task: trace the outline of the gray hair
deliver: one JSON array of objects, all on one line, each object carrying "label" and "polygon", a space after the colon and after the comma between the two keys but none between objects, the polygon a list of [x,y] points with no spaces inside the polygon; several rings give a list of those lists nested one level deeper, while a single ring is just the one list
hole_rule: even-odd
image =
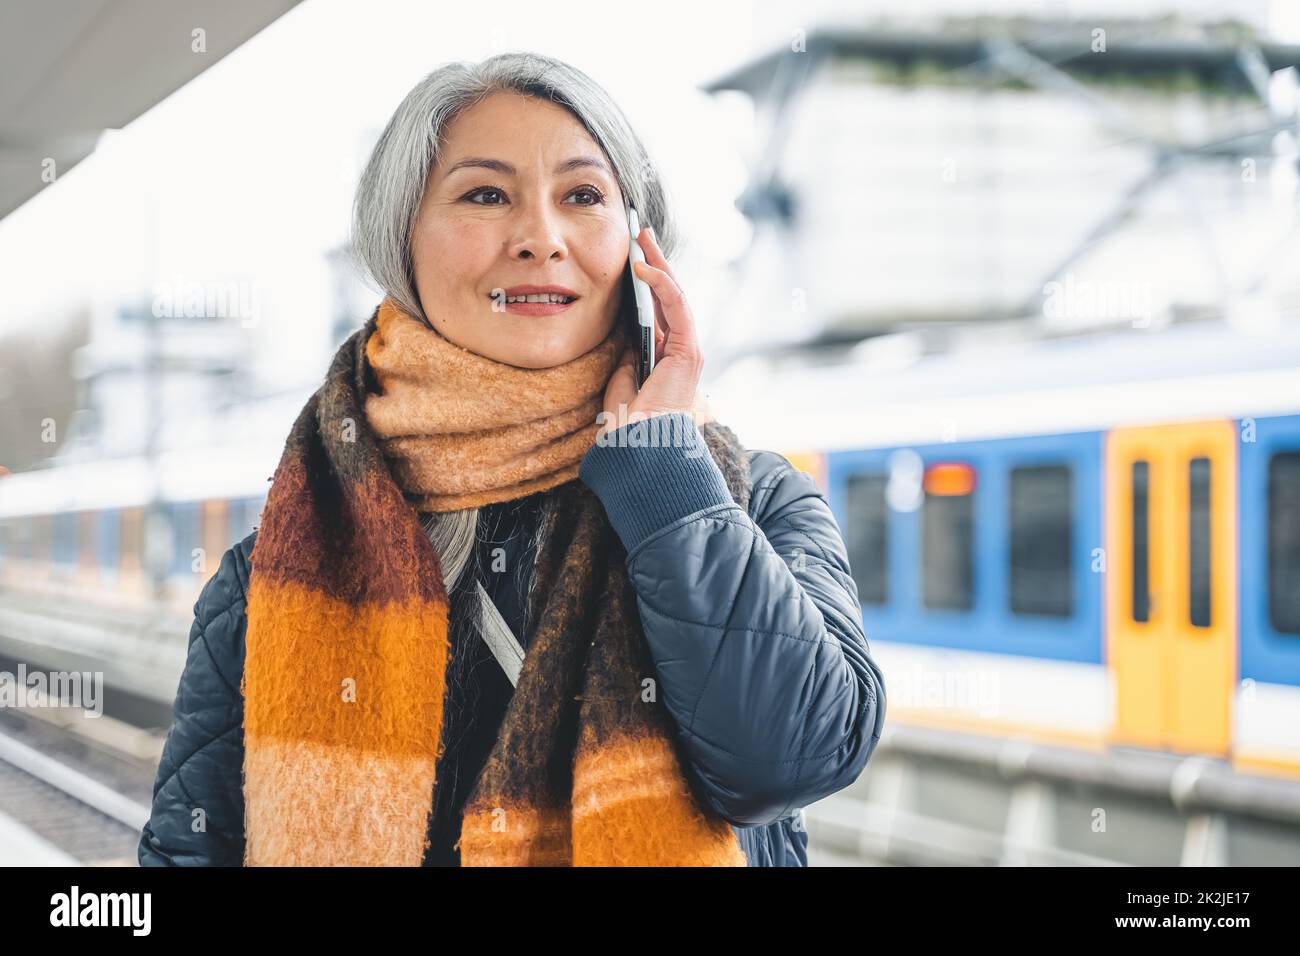
[{"label": "gray hair", "polygon": [[354,199],[352,249],[354,258],[379,288],[410,314],[428,323],[416,290],[410,243],[430,171],[440,159],[446,125],[462,111],[497,92],[513,92],[553,102],[568,109],[605,152],[625,198],[636,208],[642,226],[651,226],[665,255],[671,257],[677,245],[677,232],[660,174],[628,120],[609,94],[585,73],[557,59],[533,53],[502,53],[475,64],[456,62],[443,65],[426,76],[403,99],[380,136],[361,175]]},{"label": "gray hair", "polygon": [[[512,92],[552,102],[568,109],[605,152],[624,196],[637,210],[641,226],[651,226],[664,255],[672,257],[679,239],[660,173],[624,114],[607,92],[585,73],[557,59],[536,53],[502,53],[476,64],[452,61],[429,73],[404,97],[377,141],[358,182],[353,209],[352,256],[378,287],[409,314],[429,323],[417,294],[410,245],[430,171],[440,159],[445,128],[459,113],[497,92]],[[477,537],[478,509],[422,515],[422,524],[439,555],[448,592],[466,584]]]}]

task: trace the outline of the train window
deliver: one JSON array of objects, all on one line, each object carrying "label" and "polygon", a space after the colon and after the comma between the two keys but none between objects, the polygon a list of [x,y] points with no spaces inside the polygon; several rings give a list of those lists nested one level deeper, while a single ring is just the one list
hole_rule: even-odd
[{"label": "train window", "polygon": [[1073,613],[1072,536],[1073,519],[1072,473],[1068,465],[1013,467],[1010,476],[1010,608],[1016,614],[1069,616]]},{"label": "train window", "polygon": [[230,544],[236,544],[253,531],[255,526],[260,523],[260,513],[263,503],[262,497],[233,498],[229,503],[228,512]]},{"label": "train window", "polygon": [[0,562],[22,558],[21,518],[13,518],[0,523]]},{"label": "train window", "polygon": [[194,549],[203,547],[201,505],[197,502],[182,502],[173,504],[169,507],[172,535],[172,574],[187,574],[193,571],[194,558],[192,553]]},{"label": "train window", "polygon": [[929,466],[924,476],[924,495],[922,507],[922,596],[925,607],[962,610],[973,608],[973,506],[974,470],[966,464],[946,463]]},{"label": "train window", "polygon": [[244,530],[244,516],[245,512],[244,503],[245,499],[239,498],[233,498],[228,501],[227,516],[228,525],[227,532],[228,546],[240,541],[248,532]]},{"label": "train window", "polygon": [[53,563],[63,565],[74,565],[76,558],[76,535],[77,515],[73,512],[62,512],[52,515],[53,537],[51,559]]},{"label": "train window", "polygon": [[77,559],[78,565],[84,567],[93,567],[96,560],[95,550],[97,537],[96,532],[96,513],[92,511],[82,511],[77,514],[77,540],[78,544]]},{"label": "train window", "polygon": [[1132,616],[1135,622],[1148,622],[1150,615],[1149,543],[1149,462],[1143,460],[1132,462]]},{"label": "train window", "polygon": [[13,520],[10,533],[11,548],[13,557],[24,561],[31,561],[34,553],[34,523],[32,517],[20,517]]},{"label": "train window", "polygon": [[39,563],[46,563],[51,561],[51,549],[53,520],[51,514],[41,514],[33,517],[32,556],[33,560]]},{"label": "train window", "polygon": [[1211,461],[1204,456],[1189,461],[1189,615],[1192,626],[1209,627],[1211,623],[1211,534],[1210,495]]},{"label": "train window", "polygon": [[1274,454],[1270,459],[1268,479],[1268,566],[1270,623],[1277,632],[1300,635],[1300,450]]},{"label": "train window", "polygon": [[120,560],[121,534],[121,513],[116,510],[106,510],[99,513],[99,525],[97,539],[99,564],[105,568],[116,568]]},{"label": "train window", "polygon": [[176,558],[174,522],[171,513],[172,505],[161,502],[153,502],[140,509],[140,553],[141,569],[147,578],[162,578],[175,573],[178,562]]},{"label": "train window", "polygon": [[853,476],[848,480],[847,495],[848,528],[847,543],[850,569],[862,603],[883,604],[888,600],[888,534],[889,516],[885,494],[887,479],[885,475],[862,474]]}]

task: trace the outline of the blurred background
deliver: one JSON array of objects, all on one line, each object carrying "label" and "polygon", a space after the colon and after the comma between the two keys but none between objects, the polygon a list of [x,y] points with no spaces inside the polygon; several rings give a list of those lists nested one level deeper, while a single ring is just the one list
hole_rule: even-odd
[{"label": "blurred background", "polygon": [[1300,865],[1300,82],[1300,6],[1283,0],[922,0],[859,2],[662,2],[649,12],[580,1],[556,10],[496,0],[467,5],[329,0],[66,0],[57,4],[0,0],[0,863],[132,864],[186,654],[194,601],[226,549],[253,530],[290,426],[340,342],[367,319],[381,295],[361,280],[347,253],[350,204],[361,165],[402,95],[437,64],[525,48],[564,58],[598,79],[624,108],[662,169],[686,238],[676,269],[703,330],[708,401],[748,447],[778,450],[818,480],[845,535],[870,645],[886,676],[889,714],[879,750],[855,785],[802,811],[813,865]]}]

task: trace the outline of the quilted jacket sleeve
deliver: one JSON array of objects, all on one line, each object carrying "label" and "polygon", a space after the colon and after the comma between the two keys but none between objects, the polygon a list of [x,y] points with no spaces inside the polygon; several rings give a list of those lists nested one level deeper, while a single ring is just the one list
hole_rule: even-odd
[{"label": "quilted jacket sleeve", "polygon": [[243,736],[243,702],[239,687],[243,667],[248,539],[225,552],[215,575],[206,583],[195,605],[187,656],[174,705],[174,717],[155,780],[150,818],[143,829],[137,853],[140,866],[241,866],[244,846],[242,778]]},{"label": "quilted jacket sleeve", "polygon": [[647,421],[622,426],[590,450],[581,463],[580,476],[600,498],[627,551],[627,566],[665,701],[705,793],[721,815],[737,826],[767,825],[849,785],[860,775],[879,740],[885,713],[884,678],[870,656],[844,542],[825,497],[810,477],[773,452],[752,452],[750,467],[755,482],[748,514],[735,503],[691,416],[669,415],[668,433],[682,435],[681,441],[653,444]]}]

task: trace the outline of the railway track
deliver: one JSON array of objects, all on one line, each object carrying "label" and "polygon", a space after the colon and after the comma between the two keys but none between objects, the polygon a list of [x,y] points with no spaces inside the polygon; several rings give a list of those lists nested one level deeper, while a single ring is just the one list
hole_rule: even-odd
[{"label": "railway track", "polygon": [[[149,815],[149,803],[156,761],[139,754],[139,730],[105,717],[91,718],[12,709],[0,711],[0,865],[43,865],[134,866],[140,832]],[[96,723],[95,730],[87,735],[85,725]]]}]

